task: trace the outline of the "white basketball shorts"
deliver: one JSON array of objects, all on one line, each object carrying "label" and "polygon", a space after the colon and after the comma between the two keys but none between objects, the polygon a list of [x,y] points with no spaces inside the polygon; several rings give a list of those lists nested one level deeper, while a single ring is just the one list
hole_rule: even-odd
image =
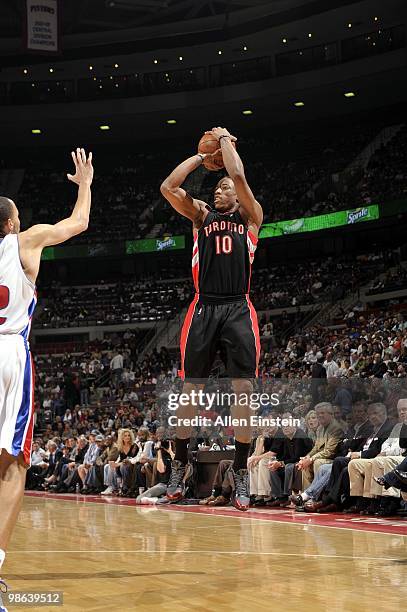
[{"label": "white basketball shorts", "polygon": [[34,373],[31,356],[28,345],[21,335],[0,335],[0,448],[17,457],[22,452],[26,464],[30,465],[34,418],[34,403],[33,399],[34,379]]}]

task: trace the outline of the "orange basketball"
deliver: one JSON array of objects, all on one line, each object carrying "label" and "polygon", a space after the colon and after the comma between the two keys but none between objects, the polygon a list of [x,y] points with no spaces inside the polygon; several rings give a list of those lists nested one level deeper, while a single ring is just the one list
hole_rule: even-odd
[{"label": "orange basketball", "polygon": [[214,153],[220,148],[220,144],[218,140],[213,136],[212,132],[208,132],[203,135],[199,142],[198,147],[198,152],[202,154],[209,154]]},{"label": "orange basketball", "polygon": [[[202,154],[212,154],[219,150],[219,153],[214,157],[210,159],[205,159],[203,163],[206,169],[212,171],[216,171],[220,170],[224,168],[224,164],[222,154],[220,150],[221,146],[220,142],[213,135],[210,131],[204,134],[200,140],[198,146],[198,152]],[[235,145],[234,141],[233,143],[234,147]]]}]

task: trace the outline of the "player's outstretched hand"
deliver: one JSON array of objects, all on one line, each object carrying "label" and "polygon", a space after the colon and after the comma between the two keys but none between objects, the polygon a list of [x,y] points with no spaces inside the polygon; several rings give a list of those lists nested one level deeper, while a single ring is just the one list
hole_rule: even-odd
[{"label": "player's outstretched hand", "polygon": [[219,141],[222,136],[229,136],[232,142],[236,142],[237,140],[236,136],[231,135],[229,131],[225,128],[219,127],[215,127],[210,131]]},{"label": "player's outstretched hand", "polygon": [[67,178],[71,181],[78,185],[84,182],[90,185],[93,180],[94,171],[92,163],[92,153],[90,152],[87,159],[85,150],[82,148],[77,148],[75,153],[73,150],[71,154],[75,165],[75,175],[67,174]]}]

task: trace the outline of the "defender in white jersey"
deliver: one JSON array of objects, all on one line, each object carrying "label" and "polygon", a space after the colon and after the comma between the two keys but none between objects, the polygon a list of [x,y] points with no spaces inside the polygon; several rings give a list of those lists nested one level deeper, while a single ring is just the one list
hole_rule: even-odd
[{"label": "defender in white jersey", "polygon": [[71,216],[53,225],[36,225],[21,233],[18,209],[12,200],[0,196],[0,570],[4,559],[7,545],[18,516],[25,486],[26,470],[30,463],[33,428],[33,400],[34,374],[28,340],[32,316],[36,305],[35,283],[37,278],[43,248],[61,243],[86,230],[88,226],[91,201],[91,185],[93,178],[92,153],[87,159],[84,149],[78,149],[72,155],[75,166],[75,175],[68,174],[68,179],[78,185],[78,197]]}]

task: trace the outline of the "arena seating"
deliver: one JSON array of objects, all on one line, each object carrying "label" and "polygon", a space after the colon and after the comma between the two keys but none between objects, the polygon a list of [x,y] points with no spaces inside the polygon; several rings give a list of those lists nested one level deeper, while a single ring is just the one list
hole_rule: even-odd
[{"label": "arena seating", "polygon": [[[389,143],[374,154],[363,177],[345,193],[337,193],[328,189],[319,190],[317,186],[329,179],[332,174],[343,171],[384,126],[379,120],[362,124],[349,122],[348,126],[329,126],[316,132],[305,128],[294,133],[279,134],[248,139],[243,137],[239,140],[239,149],[246,165],[246,174],[256,196],[263,206],[266,222],[295,218],[355,207],[379,200],[386,200],[404,197],[407,189],[405,174],[407,129],[403,129]],[[190,232],[190,222],[171,210],[161,198],[159,188],[161,182],[177,163],[192,153],[194,148],[164,143],[162,149],[171,146],[171,155],[155,152],[135,153],[124,158],[119,168],[107,153],[99,159],[93,191],[93,208],[88,233],[74,239],[75,243],[86,242],[109,242],[143,237],[159,222],[161,233],[179,234]],[[17,200],[21,208],[30,208],[33,222],[53,222],[70,213],[75,192],[60,168],[70,169],[69,160],[59,152],[54,158],[27,161],[24,181]],[[207,173],[198,196],[212,203],[213,189],[219,177],[218,173]]]}]

